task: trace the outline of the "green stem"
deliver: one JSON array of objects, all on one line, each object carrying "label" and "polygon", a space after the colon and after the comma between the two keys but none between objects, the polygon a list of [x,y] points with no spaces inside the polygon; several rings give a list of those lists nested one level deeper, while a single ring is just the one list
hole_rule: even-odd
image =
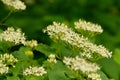
[{"label": "green stem", "polygon": [[57,51],[58,53],[59,59],[62,59],[61,51],[60,47],[61,49],[60,44],[61,44],[59,39],[57,43],[58,47],[57,45],[58,49]]},{"label": "green stem", "polygon": [[5,23],[5,22],[12,13],[13,11],[12,10],[6,15],[8,16],[5,16],[1,22],[1,23]]}]

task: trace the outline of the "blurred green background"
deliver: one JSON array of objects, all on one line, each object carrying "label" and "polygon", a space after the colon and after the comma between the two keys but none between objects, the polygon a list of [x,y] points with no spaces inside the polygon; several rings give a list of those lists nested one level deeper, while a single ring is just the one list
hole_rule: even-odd
[{"label": "blurred green background", "polygon": [[[120,0],[23,0],[27,6],[27,8],[26,10],[14,13],[7,19],[6,24],[14,27],[18,27],[22,28],[22,31],[25,32],[26,35],[28,39],[37,39],[39,42],[48,44],[51,42],[45,34],[43,34],[42,29],[46,27],[46,26],[50,24],[54,21],[61,22],[63,22],[72,26],[74,21],[76,21],[81,18],[87,20],[85,21],[90,21],[94,23],[100,24],[104,30],[104,32],[96,37],[96,43],[102,44],[114,53],[115,52],[119,54],[120,54],[120,30],[119,32],[120,28]],[[111,60],[105,59],[98,61],[103,67],[104,72],[110,77],[112,78],[112,77],[116,79],[114,80],[120,80],[120,65],[115,62],[114,60],[110,59]],[[1,20],[8,14],[9,10],[4,6],[2,2],[0,2],[0,20]],[[2,25],[1,28],[4,28]],[[117,52],[116,50],[117,48]]]},{"label": "blurred green background", "polygon": [[[100,38],[98,42],[102,43],[107,47],[111,49],[118,48],[120,47],[120,26],[119,28],[120,22],[120,0],[24,0],[25,4],[27,5],[27,9],[24,11],[14,13],[10,16],[6,22],[8,24],[15,27],[21,27],[23,31],[24,31],[28,38],[33,39],[31,38],[38,39],[42,42],[45,42],[41,34],[41,30],[45,27],[50,24],[54,21],[63,22],[69,23],[70,24],[77,20],[81,18],[86,20],[89,21],[100,24],[104,30],[104,33],[98,36],[100,37]],[[7,10],[5,6],[1,3],[0,4],[1,9],[0,14],[0,20],[1,20],[8,14],[9,10]]]}]

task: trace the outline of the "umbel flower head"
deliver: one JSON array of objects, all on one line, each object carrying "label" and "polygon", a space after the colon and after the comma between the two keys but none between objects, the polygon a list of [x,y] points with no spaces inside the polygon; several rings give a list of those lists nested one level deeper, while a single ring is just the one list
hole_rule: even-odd
[{"label": "umbel flower head", "polygon": [[25,44],[26,37],[25,39],[24,33],[22,33],[20,29],[15,30],[13,27],[8,27],[7,30],[6,30],[2,33],[0,35],[0,41],[4,40],[7,41],[12,42],[16,44]]},{"label": "umbel flower head", "polygon": [[28,46],[32,48],[37,46],[38,44],[37,40],[29,40],[31,41],[26,41],[25,44],[25,46]]},{"label": "umbel flower head", "polygon": [[14,67],[15,67],[14,64],[19,61],[11,54],[5,53],[6,54],[1,55],[3,54],[0,55],[0,59],[4,64],[13,66]]},{"label": "umbel flower head", "polygon": [[83,51],[85,53],[81,56],[84,56],[88,58],[90,58],[94,57],[93,53],[97,53],[96,55],[103,57],[108,57],[106,58],[113,56],[110,54],[112,53],[108,51],[105,47],[101,45],[97,45],[92,43],[86,38],[80,34],[79,34],[75,32],[70,28],[68,28],[68,26],[64,24],[53,22],[53,25],[49,25],[44,31],[45,32],[47,32],[51,39],[52,38],[54,40],[61,40],[65,42],[70,44],[71,45],[76,47]]},{"label": "umbel flower head", "polygon": [[85,20],[79,19],[79,21],[74,23],[75,25],[75,29],[77,29],[79,31],[86,31],[96,33],[102,33],[103,31],[103,30],[100,25],[96,24],[94,24],[91,22],[86,22]]},{"label": "umbel flower head", "polygon": [[88,62],[88,61],[84,59],[77,56],[75,58],[65,57],[64,57],[63,61],[65,64],[66,65],[71,69],[75,71],[81,70],[79,71],[83,72],[81,73],[87,76],[89,78],[93,80],[101,80],[100,75],[96,72],[101,69],[100,68],[96,63],[94,63]]},{"label": "umbel flower head", "polygon": [[18,0],[1,0],[3,3],[9,7],[10,7],[14,10],[25,10],[26,8],[26,6],[22,1]]},{"label": "umbel flower head", "polygon": [[0,74],[4,74],[8,73],[9,69],[9,67],[7,66],[12,65],[10,66],[15,67],[14,64],[19,61],[11,54],[6,53],[4,54],[0,54]]},{"label": "umbel flower head", "polygon": [[23,75],[28,76],[26,75],[30,75],[41,76],[47,73],[47,71],[45,71],[45,69],[41,66],[42,67],[34,66],[35,67],[30,66],[23,71]]}]

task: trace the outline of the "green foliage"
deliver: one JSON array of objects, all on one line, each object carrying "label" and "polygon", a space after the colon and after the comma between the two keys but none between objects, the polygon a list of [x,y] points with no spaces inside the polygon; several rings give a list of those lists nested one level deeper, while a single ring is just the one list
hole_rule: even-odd
[{"label": "green foliage", "polygon": [[99,73],[102,79],[103,80],[109,80],[105,74],[103,74],[105,73],[101,71],[97,72]]},{"label": "green foliage", "polygon": [[49,80],[45,77],[47,76],[40,76],[42,77],[36,76],[27,76],[26,75],[25,80]]},{"label": "green foliage", "polygon": [[[27,7],[26,10],[22,11],[12,12],[8,10],[8,5],[7,7],[0,1],[1,12],[0,13],[0,34],[8,27],[12,26],[15,28],[21,28],[27,37],[28,40],[32,39],[36,39],[38,41],[38,45],[34,48],[28,47],[22,44],[17,45],[11,42],[0,40],[0,54],[3,55],[6,53],[11,54],[16,58],[18,59],[18,62],[14,64],[15,67],[8,65],[9,69],[9,73],[7,74],[0,75],[0,80],[86,80],[87,78],[80,73],[77,74],[72,70],[66,66],[65,65],[62,61],[65,56],[68,57],[74,57],[78,55],[78,53],[82,53],[80,52],[82,51],[66,43],[61,41],[62,42],[52,42],[48,36],[41,31],[49,24],[54,21],[61,22],[63,22],[73,27],[73,22],[79,19],[80,18],[97,23],[101,24],[104,30],[103,34],[97,37],[97,36],[93,39],[95,43],[99,44],[103,44],[108,48],[114,51],[113,54],[113,58],[111,59],[103,59],[96,61],[101,67],[101,70],[98,72],[103,80],[107,80],[112,79],[119,80],[120,72],[120,68],[119,70],[120,64],[120,37],[120,27],[118,27],[120,24],[120,17],[119,13],[120,1],[118,0],[87,0],[46,0],[48,1],[42,0],[21,0],[24,1]],[[25,76],[23,75],[23,71],[30,66],[42,66],[47,70],[47,74],[46,74],[42,76],[37,76],[31,75]],[[47,60],[50,54],[54,54],[56,57],[57,63],[53,64],[49,63]]]},{"label": "green foliage", "polygon": [[120,63],[120,49],[115,49],[113,56],[113,58],[119,65]]},{"label": "green foliage", "polygon": [[101,59],[103,60],[99,60],[98,63],[102,66],[102,70],[106,73],[107,73],[107,76],[113,79],[118,80],[119,80],[119,76],[120,68],[119,70],[120,65],[119,65],[112,59]]},{"label": "green foliage", "polygon": [[11,77],[7,77],[7,80],[20,80],[19,77],[13,76]]},{"label": "green foliage", "polygon": [[54,49],[51,48],[51,47],[44,44],[38,44],[38,46],[34,49],[42,53],[47,56],[51,55],[50,54],[55,52]]},{"label": "green foliage", "polygon": [[75,75],[74,77],[75,73],[74,75],[73,72],[70,70],[64,65],[62,65],[64,64],[60,62],[56,62],[58,63],[49,67],[51,68],[48,69],[48,73],[49,77],[48,75],[49,79],[50,80],[70,80],[75,78]]}]

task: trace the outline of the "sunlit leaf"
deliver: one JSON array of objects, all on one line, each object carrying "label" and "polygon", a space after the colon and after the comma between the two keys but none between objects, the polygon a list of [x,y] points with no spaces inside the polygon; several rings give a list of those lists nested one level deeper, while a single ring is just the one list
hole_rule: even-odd
[{"label": "sunlit leaf", "polygon": [[40,52],[47,56],[48,56],[53,53],[54,53],[54,49],[53,49],[50,47],[44,44],[39,44],[35,49]]}]

